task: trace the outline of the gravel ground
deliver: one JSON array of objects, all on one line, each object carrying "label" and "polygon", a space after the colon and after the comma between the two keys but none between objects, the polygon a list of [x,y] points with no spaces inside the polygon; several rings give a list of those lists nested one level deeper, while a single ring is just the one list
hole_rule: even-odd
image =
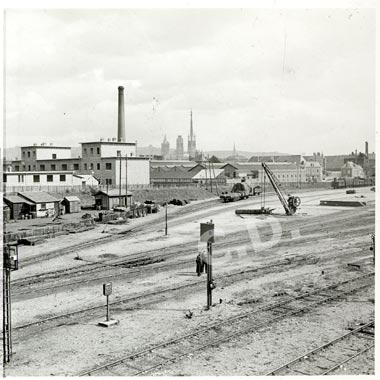
[{"label": "gravel ground", "polygon": [[[213,217],[219,235],[235,237],[240,231],[247,231],[255,251],[251,254],[239,246],[223,254],[215,250],[214,274],[218,275],[239,269],[262,265],[270,261],[291,258],[305,258],[305,263],[252,274],[252,278],[242,277],[228,282],[223,286],[221,282],[213,293],[214,302],[223,301],[208,312],[203,310],[206,298],[204,287],[189,289],[132,310],[122,306],[113,308],[112,317],[120,321],[120,325],[107,329],[98,327],[98,314],[61,320],[61,324],[14,332],[14,355],[6,370],[6,376],[39,375],[72,375],[156,343],[179,336],[212,322],[224,319],[253,307],[260,306],[272,300],[275,294],[280,298],[282,293],[291,295],[365,273],[373,268],[369,246],[369,233],[373,232],[374,215],[371,206],[356,209],[318,206],[320,196],[326,197],[326,191],[315,193],[315,199],[305,200],[299,214],[292,217],[281,216],[244,218],[235,217],[232,205],[227,211],[224,204],[213,207],[208,216],[206,210],[199,211],[190,216],[181,216],[172,222],[167,239],[162,239],[161,225],[155,230],[118,242],[81,251],[82,258],[100,261],[100,255],[110,253],[120,257],[150,249],[199,240],[199,223]],[[351,323],[368,318],[373,312],[373,294],[363,292],[361,302],[345,301],[317,309],[318,311],[282,321],[259,332],[247,335],[178,363],[154,374],[229,375],[262,375],[296,354],[309,349],[324,339],[340,333]],[[89,285],[63,290],[39,297],[13,303],[13,324],[18,324],[105,301],[100,286]],[[113,280],[114,290],[113,299],[132,294],[141,294],[169,285],[180,284],[197,280],[193,266],[179,269],[174,268],[142,275],[139,281],[121,278]],[[19,277],[78,264],[73,253],[41,264],[32,265],[15,273]],[[65,236],[50,240],[58,246],[68,244]],[[313,216],[320,218],[320,223],[313,223],[311,228],[306,227]],[[361,268],[350,267],[346,264],[360,260]],[[183,316],[189,308],[195,315],[189,320]],[[364,196],[374,197],[374,193],[362,188]],[[43,253],[40,246],[34,246],[33,254]],[[318,224],[328,230],[320,234]],[[272,232],[264,240],[262,231]],[[254,203],[238,203],[235,208]],[[95,231],[83,233],[90,237]]]}]

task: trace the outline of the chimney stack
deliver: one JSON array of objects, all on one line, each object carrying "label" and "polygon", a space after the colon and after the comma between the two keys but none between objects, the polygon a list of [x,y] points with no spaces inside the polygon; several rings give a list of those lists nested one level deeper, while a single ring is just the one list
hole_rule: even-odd
[{"label": "chimney stack", "polygon": [[124,106],[124,87],[119,85],[118,90],[118,126],[117,141],[120,142],[125,142],[125,127]]},{"label": "chimney stack", "polygon": [[368,158],[368,152],[369,154],[368,149],[368,143],[366,140],[365,145],[365,153]]}]

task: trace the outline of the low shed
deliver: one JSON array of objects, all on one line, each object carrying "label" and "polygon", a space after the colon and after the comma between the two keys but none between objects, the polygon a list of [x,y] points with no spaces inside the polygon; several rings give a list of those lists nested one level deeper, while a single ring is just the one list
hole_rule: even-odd
[{"label": "low shed", "polygon": [[109,210],[113,209],[114,206],[118,206],[127,207],[131,205],[132,199],[133,194],[125,189],[120,190],[118,189],[110,189],[112,190],[98,191],[95,195],[95,204],[98,209]]},{"label": "low shed", "polygon": [[10,216],[9,214],[10,219],[16,220],[21,219],[32,212],[34,204],[28,200],[17,195],[8,195],[3,198],[5,204],[9,207],[10,211]]},{"label": "low shed", "polygon": [[18,195],[23,198],[32,203],[31,210],[31,214],[35,217],[51,217],[59,214],[59,199],[56,198],[45,192],[39,191],[32,191],[28,192],[19,192]]},{"label": "low shed", "polygon": [[76,196],[65,196],[61,203],[65,208],[65,213],[75,213],[80,212],[81,208],[80,207],[80,199]]}]

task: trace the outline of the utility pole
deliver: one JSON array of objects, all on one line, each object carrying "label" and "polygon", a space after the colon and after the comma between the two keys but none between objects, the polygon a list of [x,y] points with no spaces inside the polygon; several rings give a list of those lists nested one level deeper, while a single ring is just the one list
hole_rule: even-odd
[{"label": "utility pole", "polygon": [[121,165],[122,160],[121,153],[118,154],[119,158],[119,207],[123,206],[122,205],[122,192],[121,175],[122,172]]},{"label": "utility pole", "polygon": [[166,201],[165,210],[165,236],[169,235],[168,234],[168,225],[167,210],[167,204],[168,204]]},{"label": "utility pole", "polygon": [[212,290],[215,289],[215,284],[212,277],[212,245],[214,242],[214,225],[210,219],[210,222],[205,223],[201,223],[200,228],[200,242],[207,242],[207,282],[206,286],[207,290],[207,310],[209,310],[212,305]]},{"label": "utility pole", "polygon": [[126,182],[125,186],[126,190],[126,208],[128,205],[128,201],[127,203],[128,197],[128,180],[127,165],[128,155],[127,153],[125,159],[126,165],[126,169],[125,176],[126,174],[126,179],[125,183]]},{"label": "utility pole", "polygon": [[18,246],[9,244],[3,244],[3,338],[3,364],[9,363],[12,355],[11,323],[11,270],[18,270]]}]

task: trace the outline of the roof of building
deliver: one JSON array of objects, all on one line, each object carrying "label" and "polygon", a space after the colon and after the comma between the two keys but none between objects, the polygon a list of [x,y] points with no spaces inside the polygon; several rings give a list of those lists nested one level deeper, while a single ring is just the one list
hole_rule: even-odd
[{"label": "roof of building", "polygon": [[8,172],[4,172],[4,174],[9,175],[41,175],[46,174],[44,175],[63,174],[71,174],[74,172],[70,170],[54,170],[50,171],[46,170],[47,171],[18,171]]},{"label": "roof of building", "polygon": [[182,165],[184,166],[193,167],[197,165],[197,162],[193,161],[185,160],[151,160],[151,166],[165,166],[169,165],[178,166]]},{"label": "roof of building", "polygon": [[320,168],[321,166],[319,162],[313,161],[306,161],[304,164],[305,167],[315,167]]},{"label": "roof of building", "polygon": [[37,149],[41,148],[46,149],[66,149],[70,150],[72,148],[70,147],[63,147],[48,145],[34,145],[30,146],[22,146],[21,149]]},{"label": "roof of building", "polygon": [[343,168],[353,168],[362,169],[362,167],[360,165],[356,164],[355,163],[351,161],[347,161],[342,167]]},{"label": "roof of building", "polygon": [[15,204],[24,203],[29,205],[33,205],[33,203],[17,195],[7,195],[9,196],[4,196],[4,200],[9,201],[11,203]]},{"label": "roof of building", "polygon": [[[280,162],[267,162],[269,169],[278,170],[287,170],[296,169],[297,165],[292,163]],[[240,170],[261,170],[262,168],[261,162],[243,162],[245,163],[238,162],[240,163],[235,163],[234,166],[238,168]]]},{"label": "roof of building", "polygon": [[[106,190],[100,190],[94,195],[103,194],[104,194],[110,197],[119,197],[121,193],[121,197],[126,195],[126,189],[121,189],[121,191],[120,193],[120,189],[109,189],[108,191]],[[133,194],[132,192],[128,191],[127,194],[127,196],[132,196]]]},{"label": "roof of building", "polygon": [[186,170],[152,170],[150,174],[151,179],[190,179],[194,176],[194,172]]},{"label": "roof of building", "polygon": [[79,198],[76,196],[65,196],[64,199],[70,202],[81,202]]},{"label": "roof of building", "polygon": [[[192,178],[196,180],[201,179],[210,179],[210,171],[207,169],[203,169],[192,177]],[[217,178],[221,176],[223,176],[224,170],[222,169],[213,169],[211,173],[211,178]]]},{"label": "roof of building", "polygon": [[95,141],[91,142],[85,142],[79,143],[82,145],[89,144],[93,144],[110,145],[119,145],[132,146],[136,146],[137,143],[135,142],[127,142],[109,141]]},{"label": "roof of building", "polygon": [[44,203],[55,202],[59,202],[59,199],[56,198],[49,194],[45,192],[39,191],[31,191],[29,192],[19,192],[18,195],[27,199],[34,203]]}]

